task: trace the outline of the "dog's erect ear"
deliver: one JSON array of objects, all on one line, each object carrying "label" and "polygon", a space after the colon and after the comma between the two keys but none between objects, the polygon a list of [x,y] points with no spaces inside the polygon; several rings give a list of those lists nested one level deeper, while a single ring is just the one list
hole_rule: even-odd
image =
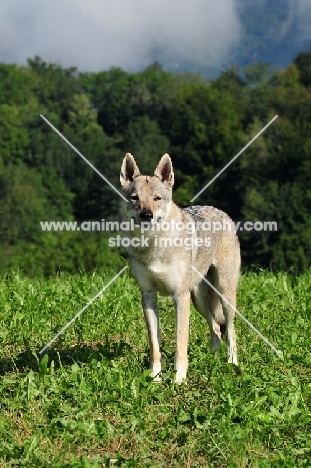
[{"label": "dog's erect ear", "polygon": [[123,160],[121,168],[120,177],[121,187],[126,188],[133,179],[140,175],[140,172],[138,167],[133,156],[129,153],[126,153],[126,154]]},{"label": "dog's erect ear", "polygon": [[162,157],[155,171],[154,172],[154,176],[155,176],[160,179],[163,183],[169,187],[173,187],[174,183],[174,175],[173,171],[172,162],[169,155],[167,153],[162,156]]}]

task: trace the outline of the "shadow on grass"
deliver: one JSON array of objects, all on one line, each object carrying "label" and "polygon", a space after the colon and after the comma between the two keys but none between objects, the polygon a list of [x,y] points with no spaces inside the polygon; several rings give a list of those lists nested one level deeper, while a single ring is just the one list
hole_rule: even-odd
[{"label": "shadow on grass", "polygon": [[27,344],[25,350],[15,356],[11,356],[0,360],[0,377],[11,372],[16,372],[25,373],[31,370],[38,371],[38,362],[46,353],[49,357],[49,362],[54,361],[54,368],[56,369],[62,366],[71,365],[74,363],[87,363],[93,360],[101,361],[103,357],[107,360],[114,360],[119,358],[124,355],[127,351],[131,349],[130,345],[124,341],[111,342],[107,336],[105,342],[98,342],[78,343],[70,347],[52,348],[49,349],[40,356],[39,350],[33,351]]}]

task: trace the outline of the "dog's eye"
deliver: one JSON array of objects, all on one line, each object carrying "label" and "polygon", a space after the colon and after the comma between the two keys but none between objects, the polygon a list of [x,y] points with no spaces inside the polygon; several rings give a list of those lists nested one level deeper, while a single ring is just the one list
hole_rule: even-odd
[{"label": "dog's eye", "polygon": [[161,199],[161,197],[157,196],[155,198],[154,196],[154,201],[160,201]]},{"label": "dog's eye", "polygon": [[132,195],[131,198],[132,201],[138,201],[139,199],[140,198],[136,195]]}]

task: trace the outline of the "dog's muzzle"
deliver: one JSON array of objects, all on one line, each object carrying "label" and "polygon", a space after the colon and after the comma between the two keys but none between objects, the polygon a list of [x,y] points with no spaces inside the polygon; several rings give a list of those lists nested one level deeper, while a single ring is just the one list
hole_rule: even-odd
[{"label": "dog's muzzle", "polygon": [[143,209],[139,215],[141,220],[144,221],[149,222],[153,219],[153,215],[152,211],[147,209]]}]

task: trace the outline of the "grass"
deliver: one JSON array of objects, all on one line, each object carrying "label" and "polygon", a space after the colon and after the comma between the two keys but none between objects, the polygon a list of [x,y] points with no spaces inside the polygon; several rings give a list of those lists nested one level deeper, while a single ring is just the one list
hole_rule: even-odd
[{"label": "grass", "polygon": [[37,353],[117,272],[112,270],[101,274],[68,276],[64,275],[57,279],[28,279],[16,274],[8,275],[0,280],[0,336],[1,344],[0,367],[0,467],[100,467],[104,466],[139,467],[309,467],[311,458],[311,384],[310,323],[311,273],[296,277],[266,272],[242,275],[239,289],[238,308],[284,355],[283,361],[237,316],[236,321],[240,367],[227,365],[224,346],[219,359],[209,353],[209,332],[203,318],[192,311],[187,385],[174,386],[173,358],[175,342],[174,317],[171,301],[160,297],[161,328],[164,369],[163,384],[153,384],[148,370],[148,347],[138,288],[127,272],[112,284],[54,344],[46,355],[38,357]]}]

